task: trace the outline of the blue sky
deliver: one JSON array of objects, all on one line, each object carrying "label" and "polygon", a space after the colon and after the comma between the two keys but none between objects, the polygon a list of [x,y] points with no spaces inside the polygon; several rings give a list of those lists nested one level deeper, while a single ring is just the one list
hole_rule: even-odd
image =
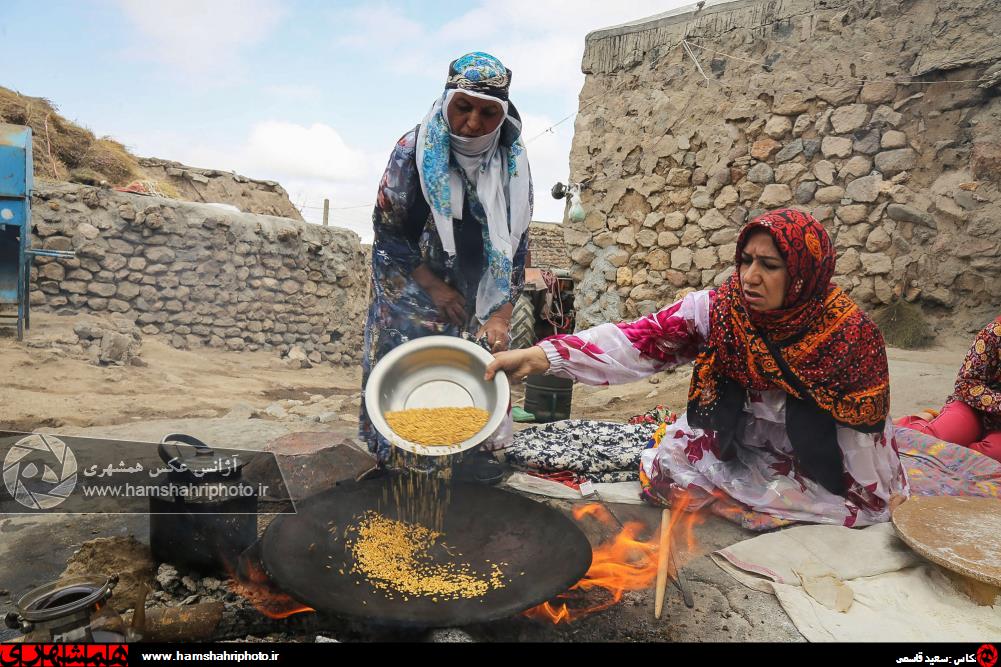
[{"label": "blue sky", "polygon": [[[525,118],[525,136],[530,139],[575,110],[583,80],[580,65],[586,32],[664,12],[689,3],[677,0],[567,0],[326,2],[309,0],[0,0],[0,85],[52,100],[64,115],[100,135],[116,137],[136,153],[280,181],[308,220],[318,221],[323,197],[331,198],[332,221],[371,240],[370,211],[378,180],[396,138],[419,122],[442,88],[448,61],[472,49],[492,52],[513,70],[512,99]],[[573,119],[527,145],[537,191],[535,219],[556,221],[562,217],[562,203],[551,200],[547,191],[556,180],[566,181]]]}]

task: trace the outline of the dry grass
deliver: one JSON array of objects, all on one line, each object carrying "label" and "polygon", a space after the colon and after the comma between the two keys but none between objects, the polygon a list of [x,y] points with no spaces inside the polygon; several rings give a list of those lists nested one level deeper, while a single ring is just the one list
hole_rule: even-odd
[{"label": "dry grass", "polygon": [[873,319],[882,331],[885,340],[888,345],[905,349],[913,349],[926,347],[933,341],[934,336],[928,323],[923,313],[919,307],[902,299],[897,299],[891,304],[873,313]]},{"label": "dry grass", "polygon": [[28,126],[32,128],[35,177],[95,184],[105,181],[112,185],[123,185],[144,175],[135,158],[119,143],[107,138],[97,139],[92,132],[63,118],[49,100],[22,95],[0,86],[0,122]]},{"label": "dry grass", "polygon": [[106,137],[95,141],[88,147],[83,157],[83,166],[87,167],[106,176],[108,181],[113,184],[125,184],[144,175],[135,158],[128,152],[123,145],[107,137]]}]

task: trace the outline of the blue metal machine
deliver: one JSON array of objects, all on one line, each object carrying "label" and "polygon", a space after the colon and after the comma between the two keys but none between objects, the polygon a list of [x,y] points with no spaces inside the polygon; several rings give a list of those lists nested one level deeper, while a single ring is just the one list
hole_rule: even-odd
[{"label": "blue metal machine", "polygon": [[30,249],[31,237],[30,198],[33,187],[32,136],[31,128],[0,123],[0,324],[12,324],[16,317],[17,338],[21,341],[24,331],[30,324],[29,297],[31,261],[35,255],[66,258],[74,256],[73,251],[35,250]]}]

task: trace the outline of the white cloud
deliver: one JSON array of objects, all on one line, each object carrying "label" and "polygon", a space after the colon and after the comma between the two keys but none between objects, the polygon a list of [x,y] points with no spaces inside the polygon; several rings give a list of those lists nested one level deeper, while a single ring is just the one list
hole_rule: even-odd
[{"label": "white cloud", "polygon": [[285,12],[277,0],[115,0],[116,4],[133,24],[143,39],[136,47],[140,53],[180,70],[185,74],[217,72],[236,65],[242,50],[263,40],[279,22]]},{"label": "white cloud", "polygon": [[278,121],[264,121],[253,126],[243,144],[227,152],[226,157],[238,172],[252,177],[276,180],[284,186],[295,205],[300,206],[305,219],[318,223],[322,221],[322,203],[325,198],[331,201],[330,224],[351,229],[360,235],[364,241],[371,241],[371,208],[386,159],[384,154],[369,154],[348,144],[337,130],[327,124],[317,123],[307,126]]},{"label": "white cloud", "polygon": [[573,35],[555,33],[548,35],[543,39],[522,38],[505,47],[506,54],[502,61],[513,71],[512,86],[513,91],[528,89],[551,92],[563,96],[575,96],[582,86],[584,78],[580,68],[583,51],[583,40]]},{"label": "white cloud", "polygon": [[243,157],[241,161],[256,168],[266,168],[295,178],[334,181],[348,180],[368,171],[367,159],[364,153],[349,146],[335,129],[326,124],[318,123],[306,126],[280,121],[267,121],[254,125],[243,151]]},{"label": "white cloud", "polygon": [[319,99],[323,92],[319,86],[314,84],[289,82],[265,86],[262,91],[270,98],[278,98],[287,101],[313,101]]},{"label": "white cloud", "polygon": [[436,36],[440,39],[447,41],[457,41],[483,39],[494,36],[499,31],[497,12],[501,7],[491,7],[481,6],[467,12],[447,23],[438,30]]},{"label": "white cloud", "polygon": [[579,35],[582,47],[585,34],[590,31],[641,19],[693,3],[682,0],[619,0],[615,3],[604,0],[507,0],[503,3],[488,2],[484,0],[480,5],[442,27],[442,34],[455,36],[465,30],[479,33],[472,36],[479,37],[487,36],[483,32],[493,29],[493,34],[517,35],[517,31],[532,34],[568,34]]},{"label": "white cloud", "polygon": [[377,67],[388,73],[413,77],[424,77],[433,72],[436,76],[443,67],[437,61],[434,51],[437,40],[423,24],[406,16],[403,10],[388,2],[364,3],[359,6],[333,11],[329,15],[329,26],[333,33],[338,35],[334,41],[337,46],[372,55],[373,70]]}]

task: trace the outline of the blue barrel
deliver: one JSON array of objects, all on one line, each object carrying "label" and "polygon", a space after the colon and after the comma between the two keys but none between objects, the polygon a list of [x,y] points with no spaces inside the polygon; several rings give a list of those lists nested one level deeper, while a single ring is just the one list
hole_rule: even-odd
[{"label": "blue barrel", "polygon": [[524,409],[535,416],[537,422],[550,422],[570,418],[573,386],[572,380],[549,375],[530,375],[526,380],[526,390],[524,404]]}]

